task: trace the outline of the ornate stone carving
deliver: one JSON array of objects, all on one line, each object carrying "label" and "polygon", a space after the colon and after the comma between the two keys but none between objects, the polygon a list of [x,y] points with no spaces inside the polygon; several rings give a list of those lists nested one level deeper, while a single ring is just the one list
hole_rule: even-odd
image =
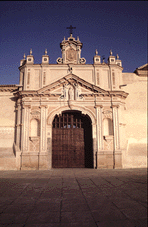
[{"label": "ornate stone carving", "polygon": [[71,46],[66,52],[66,58],[69,62],[70,61],[76,60],[76,52]]},{"label": "ornate stone carving", "polygon": [[103,113],[103,119],[107,118],[112,119],[112,111],[109,110],[105,110],[101,113]]},{"label": "ornate stone carving", "polygon": [[86,59],[84,58],[80,58],[79,60],[80,64],[85,64],[86,63]]},{"label": "ornate stone carving", "polygon": [[60,97],[61,99],[68,100],[73,100],[82,99],[83,97],[81,93],[81,89],[79,85],[79,84],[74,81],[71,83],[72,82],[68,83],[65,83],[63,86],[63,91]]},{"label": "ornate stone carving", "polygon": [[59,64],[62,64],[63,63],[63,59],[59,57],[56,61],[58,65]]},{"label": "ornate stone carving", "polygon": [[104,150],[113,150],[113,136],[103,136],[104,140],[103,139],[104,143]]},{"label": "ornate stone carving", "polygon": [[29,140],[29,145],[30,149],[28,150],[33,151],[35,151],[33,152],[39,151],[39,137],[30,137]]}]

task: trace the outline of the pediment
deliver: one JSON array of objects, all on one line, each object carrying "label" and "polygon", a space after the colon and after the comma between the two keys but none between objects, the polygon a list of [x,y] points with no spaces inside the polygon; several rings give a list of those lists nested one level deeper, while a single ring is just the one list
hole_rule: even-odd
[{"label": "pediment", "polygon": [[148,70],[148,63],[139,67],[137,68],[140,70]]},{"label": "pediment", "polygon": [[115,96],[123,98],[126,98],[128,95],[129,94],[123,91],[107,91],[99,87],[88,82],[73,74],[69,74],[62,78],[61,78],[54,82],[36,91],[31,90],[29,91],[19,91],[17,94],[17,96],[26,97],[30,97],[53,96],[60,97],[60,99],[69,100],[83,100],[83,97],[96,96]]},{"label": "pediment", "polygon": [[105,95],[106,94],[108,94],[108,91],[106,91],[103,89],[102,89],[99,87],[88,82],[73,74],[70,74],[50,84],[45,87],[38,90],[38,94],[61,94],[63,90],[63,87],[68,86],[74,87],[79,86],[81,88],[81,92],[87,94],[97,94],[101,93]]},{"label": "pediment", "polygon": [[144,77],[142,76],[147,77],[148,75],[148,63],[146,64],[141,66],[137,68],[134,72],[135,73],[139,76],[140,76]]}]

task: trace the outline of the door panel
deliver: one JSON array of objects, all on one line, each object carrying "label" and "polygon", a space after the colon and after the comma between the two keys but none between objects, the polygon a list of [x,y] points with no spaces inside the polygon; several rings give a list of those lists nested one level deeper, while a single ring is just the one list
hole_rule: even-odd
[{"label": "door panel", "polygon": [[52,167],[55,168],[69,168],[67,167],[76,168],[81,168],[85,167],[85,155],[84,134],[84,130],[82,127],[83,123],[81,118],[80,115],[64,114],[60,117],[58,117],[54,119],[52,133]]}]

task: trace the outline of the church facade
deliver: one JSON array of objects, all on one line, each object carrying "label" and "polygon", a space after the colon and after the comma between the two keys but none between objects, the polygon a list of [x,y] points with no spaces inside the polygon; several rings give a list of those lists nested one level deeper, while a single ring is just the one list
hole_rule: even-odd
[{"label": "church facade", "polygon": [[20,80],[19,85],[0,85],[0,101],[1,105],[0,116],[0,169],[30,170],[32,169],[47,170],[53,168],[94,168],[98,169],[107,168],[135,168],[147,166],[146,139],[146,103],[147,81],[148,63],[136,69],[134,73],[123,73],[122,63],[117,54],[116,58],[111,51],[107,63],[101,62],[101,58],[98,54],[97,49],[93,60],[93,64],[86,64],[86,59],[81,56],[82,44],[78,37],[76,40],[71,34],[66,41],[65,37],[60,46],[63,55],[57,59],[57,64],[50,64],[49,57],[46,49],[41,64],[35,64],[33,55],[31,49],[29,55],[20,61]]}]

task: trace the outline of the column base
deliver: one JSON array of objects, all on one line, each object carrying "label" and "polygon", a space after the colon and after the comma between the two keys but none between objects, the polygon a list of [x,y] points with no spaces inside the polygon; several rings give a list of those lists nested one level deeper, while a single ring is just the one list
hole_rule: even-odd
[{"label": "column base", "polygon": [[46,170],[50,169],[48,167],[48,156],[46,152],[42,153],[34,152],[27,152],[29,153],[25,152],[27,153],[22,153],[21,158],[21,168],[19,169],[24,170]]},{"label": "column base", "polygon": [[106,150],[108,151],[103,150],[101,151],[99,151],[97,157],[97,169],[113,169],[113,168],[117,169],[121,169],[122,167],[122,153],[121,151],[117,151],[115,152],[115,156],[114,158],[113,151]]}]

